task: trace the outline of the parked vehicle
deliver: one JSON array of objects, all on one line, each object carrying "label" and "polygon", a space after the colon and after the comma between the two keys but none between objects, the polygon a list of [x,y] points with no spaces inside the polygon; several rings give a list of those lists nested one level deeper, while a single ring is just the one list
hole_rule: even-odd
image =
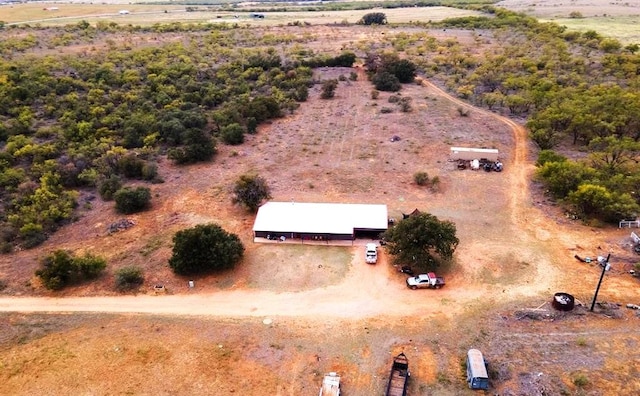
[{"label": "parked vehicle", "polygon": [[406,396],[408,381],[410,374],[407,356],[403,353],[401,353],[394,358],[387,387],[386,396]]},{"label": "parked vehicle", "polygon": [[365,257],[366,263],[371,264],[375,264],[377,261],[377,245],[374,243],[367,243],[365,247]]},{"label": "parked vehicle", "polygon": [[323,382],[320,391],[319,396],[340,396],[340,376],[335,372],[330,372],[324,376]]},{"label": "parked vehicle", "polygon": [[408,274],[409,275],[413,275],[414,273],[413,269],[409,266],[405,266],[407,265],[400,267],[398,270],[399,272]]},{"label": "parked vehicle", "polygon": [[430,288],[439,289],[445,285],[445,280],[441,277],[437,277],[435,273],[431,272],[425,274],[421,274],[414,277],[410,277],[406,280],[407,286],[412,289],[425,288]]},{"label": "parked vehicle", "polygon": [[489,381],[485,361],[481,352],[476,349],[470,349],[467,354],[466,369],[467,367],[467,382],[470,389],[476,389],[487,390],[489,386]]}]

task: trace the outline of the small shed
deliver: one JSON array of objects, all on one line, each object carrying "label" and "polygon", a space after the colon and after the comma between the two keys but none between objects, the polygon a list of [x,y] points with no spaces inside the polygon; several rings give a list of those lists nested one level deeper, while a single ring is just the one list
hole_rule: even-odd
[{"label": "small shed", "polygon": [[450,147],[450,159],[455,161],[459,160],[470,161],[475,159],[480,160],[485,160],[493,162],[498,162],[499,151],[496,149],[476,148],[456,147]]}]

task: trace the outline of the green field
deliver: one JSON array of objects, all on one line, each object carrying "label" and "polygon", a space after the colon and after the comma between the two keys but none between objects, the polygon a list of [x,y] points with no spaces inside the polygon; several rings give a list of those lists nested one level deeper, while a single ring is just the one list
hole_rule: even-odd
[{"label": "green field", "polygon": [[638,27],[640,24],[640,14],[633,16],[617,16],[597,17],[573,18],[540,19],[544,22],[552,22],[557,24],[566,26],[568,29],[583,32],[591,30],[598,32],[603,36],[615,38],[619,40],[622,44],[640,43],[640,30]]}]

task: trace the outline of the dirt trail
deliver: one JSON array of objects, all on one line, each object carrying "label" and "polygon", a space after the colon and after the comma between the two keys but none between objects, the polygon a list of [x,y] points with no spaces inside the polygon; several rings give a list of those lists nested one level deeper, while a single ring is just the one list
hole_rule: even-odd
[{"label": "dirt trail", "polygon": [[[0,298],[0,311],[35,312],[121,312],[192,315],[209,315],[229,317],[258,316],[278,316],[338,317],[361,318],[379,316],[403,316],[420,313],[454,315],[470,303],[487,297],[487,291],[484,285],[459,287],[455,285],[441,290],[429,291],[432,303],[427,305],[415,304],[415,292],[407,289],[396,277],[390,276],[391,266],[384,261],[373,267],[364,264],[358,249],[350,271],[341,283],[308,291],[279,293],[260,290],[241,289],[208,293],[154,296],[148,295],[108,297],[28,298]],[[509,119],[475,107],[456,99],[429,82],[424,82],[425,86],[433,90],[438,95],[459,105],[491,116],[510,127],[515,137],[515,154],[509,170],[504,175],[510,179],[508,195],[512,222],[516,229],[523,230],[512,240],[500,241],[506,246],[515,243],[527,246],[536,239],[536,232],[524,231],[532,229],[530,222],[535,221],[537,228],[542,222],[540,215],[531,212],[528,183],[531,169],[527,162],[528,145],[525,129]],[[532,295],[551,286],[556,281],[556,270],[547,259],[536,263],[538,273],[545,273],[544,283],[519,284],[500,294],[501,299],[521,295]],[[552,231],[546,230],[544,235],[553,235]],[[494,291],[495,298],[498,292]]]}]

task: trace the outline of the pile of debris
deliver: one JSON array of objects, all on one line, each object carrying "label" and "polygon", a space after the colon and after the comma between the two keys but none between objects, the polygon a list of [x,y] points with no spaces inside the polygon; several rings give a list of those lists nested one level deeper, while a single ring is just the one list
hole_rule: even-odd
[{"label": "pile of debris", "polygon": [[493,162],[488,160],[480,159],[481,160],[476,159],[472,160],[457,160],[457,169],[463,170],[469,168],[472,170],[477,170],[481,169],[481,168],[487,172],[495,171],[496,172],[500,172],[503,170],[503,166],[502,162],[498,161]]},{"label": "pile of debris", "polygon": [[133,220],[124,218],[126,219],[121,219],[109,225],[108,230],[107,228],[108,234],[112,234],[132,227],[136,224]]}]

